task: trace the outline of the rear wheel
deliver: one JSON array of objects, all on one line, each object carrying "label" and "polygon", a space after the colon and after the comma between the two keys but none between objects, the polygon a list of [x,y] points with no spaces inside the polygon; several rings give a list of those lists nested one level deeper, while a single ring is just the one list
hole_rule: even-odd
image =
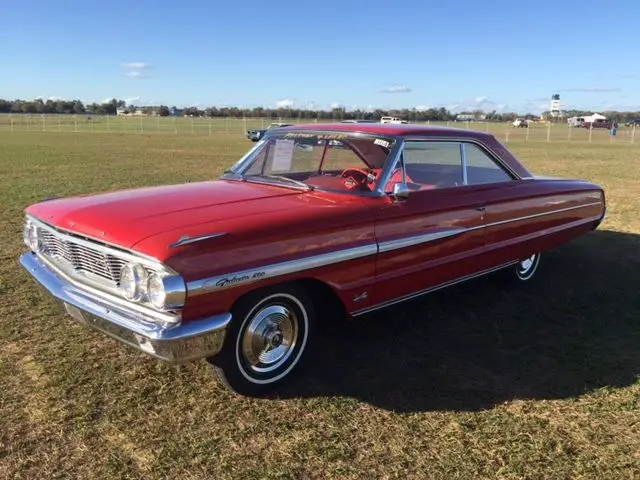
[{"label": "rear wheel", "polygon": [[239,394],[253,396],[263,394],[283,384],[299,371],[309,356],[311,344],[315,334],[315,312],[310,299],[304,290],[296,285],[286,285],[253,292],[240,300],[232,310],[233,319],[226,333],[223,348],[219,355],[210,359],[219,377],[230,389]]},{"label": "rear wheel", "polygon": [[524,282],[530,280],[534,275],[537,269],[540,259],[541,254],[537,253],[530,256],[522,260],[515,265],[515,279],[520,282]]}]

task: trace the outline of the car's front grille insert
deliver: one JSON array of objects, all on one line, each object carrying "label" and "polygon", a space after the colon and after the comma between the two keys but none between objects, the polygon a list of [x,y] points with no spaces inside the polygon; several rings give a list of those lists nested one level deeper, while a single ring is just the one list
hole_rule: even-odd
[{"label": "car's front grille insert", "polygon": [[92,274],[107,280],[114,286],[117,286],[120,276],[120,272],[127,262],[115,256],[101,251],[97,248],[92,248],[65,238],[61,238],[53,231],[46,229],[41,229],[42,248],[41,252],[54,263],[65,269],[72,268],[75,272]]}]

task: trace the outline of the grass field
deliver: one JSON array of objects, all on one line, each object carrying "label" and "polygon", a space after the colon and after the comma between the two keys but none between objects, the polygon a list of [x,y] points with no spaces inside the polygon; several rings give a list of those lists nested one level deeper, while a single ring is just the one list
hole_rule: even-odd
[{"label": "grass field", "polygon": [[[197,118],[175,117],[67,115],[7,114],[0,114],[0,131],[19,132],[127,133],[153,135],[162,134],[178,136],[188,135],[203,136],[213,136],[221,134],[242,135],[249,129],[264,129],[272,122],[297,123],[318,123],[317,119],[255,118]],[[611,139],[607,129],[595,129],[590,132],[586,129],[572,128],[562,123],[554,123],[549,127],[545,123],[533,124],[528,128],[513,128],[510,123],[474,122],[422,122],[431,125],[438,125],[490,132],[502,141],[555,142],[625,143],[631,144],[640,143],[640,130],[621,126],[615,139]],[[329,122],[332,120],[321,120],[318,122]]]},{"label": "grass field", "polygon": [[610,214],[599,230],[543,257],[535,282],[509,291],[488,280],[470,282],[371,315],[322,338],[317,365],[275,398],[258,400],[234,397],[222,388],[204,361],[175,367],[151,360],[73,322],[49,304],[17,262],[22,246],[23,207],[50,195],[70,195],[139,186],[202,180],[217,176],[252,144],[240,135],[175,135],[0,131],[0,450],[0,479],[103,478],[392,478],[611,479],[640,478],[640,254],[640,145],[602,142],[509,142],[509,146],[535,173],[584,178],[605,186]]}]

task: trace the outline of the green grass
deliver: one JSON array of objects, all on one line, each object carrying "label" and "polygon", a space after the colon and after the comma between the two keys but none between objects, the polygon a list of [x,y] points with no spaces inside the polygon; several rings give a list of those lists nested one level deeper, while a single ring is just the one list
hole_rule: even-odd
[{"label": "green grass", "polygon": [[521,136],[507,144],[535,173],[583,178],[605,186],[610,215],[601,228],[544,257],[534,283],[511,290],[485,280],[470,282],[369,316],[326,335],[319,344],[317,365],[275,398],[259,400],[235,397],[222,388],[204,361],[175,367],[149,359],[71,321],[50,304],[16,262],[22,248],[23,207],[46,196],[80,194],[137,186],[194,181],[216,177],[252,144],[238,134],[205,135],[0,132],[0,362],[0,478],[368,478],[554,478],[622,479],[640,477],[640,296],[637,292],[640,278],[640,145],[602,142],[525,142]]}]

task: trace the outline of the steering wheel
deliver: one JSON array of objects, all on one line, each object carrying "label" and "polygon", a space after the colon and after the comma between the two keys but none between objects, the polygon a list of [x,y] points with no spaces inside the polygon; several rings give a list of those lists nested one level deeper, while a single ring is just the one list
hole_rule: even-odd
[{"label": "steering wheel", "polygon": [[[352,183],[357,182],[359,185],[368,187],[371,184],[376,180],[377,176],[376,172],[372,170],[368,171],[364,169],[358,168],[348,168],[341,173],[341,177],[346,179],[344,184],[349,188],[353,188],[356,186]],[[348,178],[351,178],[352,182],[349,182]]]}]

